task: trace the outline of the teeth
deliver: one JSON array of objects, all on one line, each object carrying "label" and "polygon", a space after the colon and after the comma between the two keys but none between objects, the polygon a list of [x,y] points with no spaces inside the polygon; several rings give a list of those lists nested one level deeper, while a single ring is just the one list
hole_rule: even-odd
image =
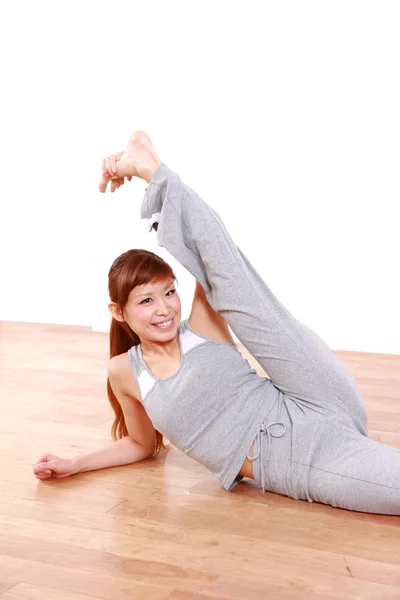
[{"label": "teeth", "polygon": [[172,320],[171,320],[167,322],[165,322],[162,324],[157,324],[156,326],[161,328],[165,328],[171,325],[172,324]]}]

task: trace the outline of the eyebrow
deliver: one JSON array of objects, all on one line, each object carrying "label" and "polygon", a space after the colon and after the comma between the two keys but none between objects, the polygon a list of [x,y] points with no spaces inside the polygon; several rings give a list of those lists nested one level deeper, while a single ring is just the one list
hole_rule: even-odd
[{"label": "eyebrow", "polygon": [[[141,294],[137,294],[136,297],[147,296],[152,295],[153,292],[149,291]],[[174,284],[174,280],[170,280],[165,286],[164,289],[165,289],[171,285]]]}]

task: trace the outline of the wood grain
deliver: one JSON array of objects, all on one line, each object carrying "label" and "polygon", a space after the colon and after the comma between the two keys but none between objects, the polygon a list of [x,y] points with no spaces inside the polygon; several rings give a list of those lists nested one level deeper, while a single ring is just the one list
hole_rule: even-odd
[{"label": "wood grain", "polygon": [[[0,398],[2,414],[0,435],[0,600],[60,600],[119,599],[208,600],[214,599],[255,600],[267,597],[277,600],[351,600],[355,598],[389,600],[400,599],[400,518],[351,512],[323,505],[298,501],[271,493],[262,495],[253,480],[246,480],[228,494],[206,469],[173,448],[152,459],[133,465],[80,474],[66,479],[39,482],[32,473],[32,465],[45,451],[67,457],[92,451],[110,443],[110,428],[113,418],[106,394],[108,334],[91,332],[90,328],[2,321],[0,325]],[[359,383],[369,413],[370,437],[400,449],[400,356],[336,351],[336,355],[344,362]],[[239,350],[261,376],[267,375],[241,344]]]}]

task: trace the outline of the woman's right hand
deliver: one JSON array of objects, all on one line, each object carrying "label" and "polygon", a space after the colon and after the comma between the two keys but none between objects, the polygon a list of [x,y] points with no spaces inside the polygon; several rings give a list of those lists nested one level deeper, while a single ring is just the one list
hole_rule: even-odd
[{"label": "woman's right hand", "polygon": [[39,458],[39,459],[33,466],[33,472],[38,479],[43,480],[53,477],[54,478],[64,478],[72,475],[78,472],[79,470],[74,460],[61,458],[51,454],[45,454]]},{"label": "woman's right hand", "polygon": [[[99,190],[104,193],[106,190],[108,184],[111,180],[111,192],[113,192],[126,182],[124,177],[120,177],[116,175],[117,167],[117,163],[121,158],[124,152],[120,152],[111,155],[102,160],[102,174],[101,179],[99,183]],[[132,176],[126,176],[127,180],[130,181],[132,180]]]}]

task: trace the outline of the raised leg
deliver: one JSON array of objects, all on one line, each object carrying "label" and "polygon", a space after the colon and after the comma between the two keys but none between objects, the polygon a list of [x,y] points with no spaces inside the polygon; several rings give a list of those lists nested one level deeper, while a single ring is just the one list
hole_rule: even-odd
[{"label": "raised leg", "polygon": [[366,434],[366,413],[360,391],[354,378],[323,341],[305,325],[293,317],[275,296],[244,254],[235,244],[218,214],[162,162],[151,178],[141,206],[141,216],[150,231],[154,228],[157,232],[158,244],[168,250],[201,284],[212,307],[222,315],[238,338],[266,371],[275,385],[288,396],[292,396],[319,412],[333,411],[345,412],[362,433]]},{"label": "raised leg", "polygon": [[201,283],[212,307],[222,315],[240,341],[267,372],[275,385],[288,396],[292,396],[321,412],[332,410],[344,412],[351,417],[361,432],[366,433],[366,413],[358,385],[350,373],[320,338],[305,325],[293,317],[275,296],[240,249],[235,244],[218,214],[189,187],[183,183],[178,175],[162,162],[151,178],[141,206],[141,217],[145,220],[149,231],[156,228],[158,244],[166,248]]}]

